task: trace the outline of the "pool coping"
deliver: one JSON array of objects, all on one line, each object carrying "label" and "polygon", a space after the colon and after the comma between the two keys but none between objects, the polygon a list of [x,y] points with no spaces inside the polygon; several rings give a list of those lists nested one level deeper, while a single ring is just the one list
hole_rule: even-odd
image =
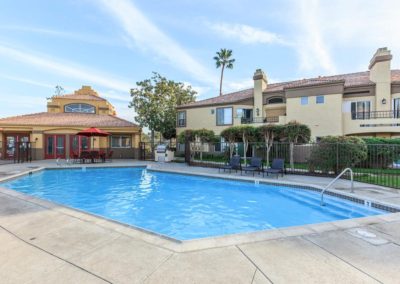
[{"label": "pool coping", "polygon": [[[341,220],[337,221],[270,229],[252,232],[232,234],[187,240],[180,240],[142,228],[124,223],[65,205],[31,196],[11,189],[1,187],[0,193],[28,202],[47,209],[92,223],[108,229],[114,230],[129,236],[139,239],[143,241],[175,252],[184,252],[243,244],[258,242],[269,240],[291,237],[313,234],[317,234],[328,231],[341,230],[400,220],[400,212],[387,214]],[[147,168],[147,170],[177,174],[182,174],[205,177],[240,181],[245,182],[256,182],[249,177],[225,176],[203,173],[189,173],[180,171],[160,169],[153,168],[148,165],[134,165],[132,166],[122,166],[124,168]],[[81,168],[81,166],[67,168],[53,167],[40,167],[4,178],[0,178],[0,182],[2,182],[13,179],[43,170]],[[322,187],[315,185],[310,186],[299,183],[282,181],[273,182],[265,181],[258,181],[262,184],[289,185],[303,189],[320,190]],[[342,192],[337,193],[333,192],[334,196],[337,194],[352,198],[355,197]],[[91,167],[94,168],[121,168],[121,166],[107,166],[109,167]],[[393,206],[393,204],[383,205],[386,206]],[[371,199],[370,202],[377,202]],[[399,212],[400,209],[394,206]]]}]

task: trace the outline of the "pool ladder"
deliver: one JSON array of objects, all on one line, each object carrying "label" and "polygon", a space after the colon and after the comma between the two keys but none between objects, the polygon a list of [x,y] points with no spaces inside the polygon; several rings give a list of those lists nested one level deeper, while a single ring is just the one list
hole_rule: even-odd
[{"label": "pool ladder", "polygon": [[333,180],[322,190],[321,195],[321,206],[323,206],[325,205],[324,200],[324,195],[325,191],[331,187],[338,179],[348,171],[350,172],[351,182],[351,193],[354,193],[354,185],[353,176],[353,172],[351,168],[346,168]]}]

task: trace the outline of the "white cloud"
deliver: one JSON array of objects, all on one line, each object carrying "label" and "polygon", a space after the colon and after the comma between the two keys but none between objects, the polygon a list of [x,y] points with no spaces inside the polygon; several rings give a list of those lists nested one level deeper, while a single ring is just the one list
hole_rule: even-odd
[{"label": "white cloud", "polygon": [[336,68],[331,57],[328,47],[325,40],[323,30],[321,29],[322,23],[320,19],[321,13],[321,8],[318,0],[311,0],[309,1],[303,1],[299,2],[298,7],[295,12],[297,16],[296,21],[296,25],[299,30],[298,31],[296,42],[294,46],[298,53],[300,58],[300,68],[304,70],[311,71],[315,69],[321,68],[327,73],[332,74],[336,72]]},{"label": "white cloud", "polygon": [[65,39],[95,44],[104,45],[110,46],[121,45],[117,40],[108,38],[101,36],[90,34],[85,34],[73,32],[63,31],[45,28],[36,27],[28,26],[4,25],[0,26],[0,30],[5,30],[17,32],[21,32],[39,34],[53,37],[57,37]]},{"label": "white cloud", "polygon": [[103,87],[112,89],[118,91],[128,93],[133,84],[114,78],[109,74],[101,74],[95,71],[79,65],[69,62],[62,62],[59,60],[50,59],[40,55],[35,55],[28,52],[5,46],[0,44],[0,56],[3,56],[7,58],[22,62],[22,63],[42,68],[49,72],[55,72],[66,77],[78,79],[83,82],[95,84]]},{"label": "white cloud", "polygon": [[41,82],[34,80],[26,78],[16,76],[12,76],[3,74],[0,74],[0,78],[11,80],[23,83],[37,86],[47,88],[54,89],[55,87],[56,86],[47,83]]},{"label": "white cloud", "polygon": [[246,89],[251,88],[254,86],[254,83],[252,79],[248,79],[248,78],[246,79],[238,80],[234,81],[230,81],[224,82],[223,87],[224,90],[223,91],[224,94],[231,92],[233,92]]},{"label": "white cloud", "polygon": [[208,26],[215,32],[224,37],[236,39],[240,40],[243,44],[271,44],[275,43],[282,44],[286,44],[282,37],[275,33],[274,33],[254,27],[248,25],[240,24],[216,23],[209,23]]},{"label": "white cloud", "polygon": [[165,59],[173,66],[188,73],[198,80],[208,83],[215,83],[215,78],[211,77],[209,71],[199,62],[188,53],[185,49],[172,39],[165,34],[155,25],[138,9],[129,0],[103,0],[100,2],[104,7],[106,12],[111,14],[119,23],[129,38],[134,42],[137,47],[150,50],[160,57]]}]

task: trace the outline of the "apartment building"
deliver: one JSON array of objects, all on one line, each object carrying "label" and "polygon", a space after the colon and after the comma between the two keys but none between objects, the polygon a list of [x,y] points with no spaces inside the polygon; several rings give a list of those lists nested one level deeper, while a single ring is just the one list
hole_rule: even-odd
[{"label": "apartment building", "polygon": [[391,137],[400,137],[400,70],[391,70],[391,52],[386,48],[379,48],[370,61],[368,71],[307,79],[278,83],[269,84],[266,74],[260,69],[256,70],[253,77],[254,83],[253,88],[203,100],[184,105],[178,107],[177,132],[179,133],[187,129],[198,129],[203,128],[212,129],[217,135],[224,129],[228,127],[246,124],[257,126],[270,123],[283,124],[294,120],[309,126],[311,130],[313,140],[329,135],[345,135]]}]

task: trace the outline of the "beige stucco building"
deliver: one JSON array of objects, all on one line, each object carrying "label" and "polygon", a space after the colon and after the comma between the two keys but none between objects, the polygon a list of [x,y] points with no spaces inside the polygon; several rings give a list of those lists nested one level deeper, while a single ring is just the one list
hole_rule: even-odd
[{"label": "beige stucco building", "polygon": [[388,48],[379,48],[371,59],[368,71],[270,84],[265,73],[261,69],[257,69],[253,76],[254,84],[253,88],[183,105],[178,108],[177,132],[179,133],[186,129],[198,129],[203,128],[212,129],[217,135],[224,129],[233,125],[250,124],[256,126],[267,123],[284,124],[294,120],[308,125],[312,132],[313,140],[329,135],[345,135],[395,137],[400,137],[400,70],[391,70],[390,64],[392,56]]},{"label": "beige stucco building", "polygon": [[[113,105],[103,98],[89,86],[85,86],[71,94],[49,97],[47,104],[47,112],[28,114],[4,118],[0,118],[0,159],[15,159],[20,147],[25,147],[24,143],[28,142],[32,145],[33,159],[43,159],[68,158],[75,154],[79,155],[81,151],[99,150],[107,152],[113,151],[113,158],[138,158],[141,129],[138,125],[116,116],[116,111]],[[91,138],[75,135],[80,131],[90,127],[95,127],[112,134],[108,137],[95,137]]]}]

